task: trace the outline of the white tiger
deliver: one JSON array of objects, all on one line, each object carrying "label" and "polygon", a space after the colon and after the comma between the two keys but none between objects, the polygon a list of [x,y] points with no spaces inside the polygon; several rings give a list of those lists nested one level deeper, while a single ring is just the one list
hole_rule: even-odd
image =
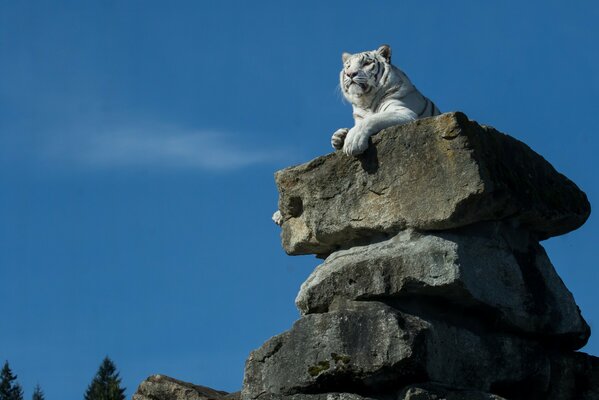
[{"label": "white tiger", "polygon": [[332,146],[348,155],[359,155],[367,149],[369,137],[385,128],[406,123],[421,118],[440,114],[439,110],[432,101],[421,94],[402,71],[391,64],[391,48],[387,45],[383,45],[376,50],[354,54],[342,53],[343,67],[340,73],[340,85],[344,96],[352,105],[355,124],[351,129],[341,128],[334,133],[331,139]]},{"label": "white tiger", "polygon": [[[359,155],[367,149],[369,137],[383,129],[395,125],[400,125],[421,118],[440,114],[439,110],[432,101],[421,94],[402,71],[390,63],[391,57],[391,50],[389,46],[383,45],[376,50],[353,54],[343,53],[342,58],[344,66],[340,73],[340,85],[345,98],[352,103],[355,124],[353,128],[341,128],[334,133],[331,139],[332,146],[348,155]],[[276,211],[271,218],[278,226],[283,223],[284,219],[280,211]]]}]

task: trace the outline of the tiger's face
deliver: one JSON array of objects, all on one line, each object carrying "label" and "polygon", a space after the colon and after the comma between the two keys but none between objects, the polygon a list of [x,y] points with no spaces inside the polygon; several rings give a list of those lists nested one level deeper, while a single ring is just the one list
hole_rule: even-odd
[{"label": "tiger's face", "polygon": [[389,67],[391,51],[388,45],[383,45],[379,49],[355,54],[343,53],[343,68],[340,73],[340,85],[345,96],[353,103],[354,103],[374,92],[376,88],[380,86],[380,82],[385,72]]}]

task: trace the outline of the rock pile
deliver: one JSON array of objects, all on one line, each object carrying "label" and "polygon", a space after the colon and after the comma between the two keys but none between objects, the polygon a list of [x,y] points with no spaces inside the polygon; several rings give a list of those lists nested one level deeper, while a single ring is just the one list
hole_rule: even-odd
[{"label": "rock pile", "polygon": [[295,302],[302,315],[290,330],[270,339],[247,359],[242,400],[271,399],[412,399],[523,399],[578,400],[599,399],[599,359],[576,351],[585,344],[591,333],[573,298],[557,274],[539,241],[578,228],[587,219],[591,209],[584,193],[526,145],[491,128],[479,125],[460,113],[451,113],[388,129],[373,137],[373,145],[358,159],[337,152],[275,174],[280,193],[279,208],[284,220],[282,227],[283,248],[290,254],[314,254],[325,259],[302,286]]},{"label": "rock pile", "polygon": [[524,144],[489,127],[481,126],[459,113],[450,113],[387,129],[373,137],[369,149],[357,159],[338,152],[277,172],[276,181],[279,189],[283,247],[288,254],[314,254],[324,259],[303,285],[295,301],[302,317],[286,332],[272,338],[247,358],[242,393],[228,394],[163,377],[151,377],[140,386],[133,400],[226,399],[257,400],[593,400],[599,400],[599,359],[577,351],[588,341],[590,331],[572,296],[556,272],[539,241],[577,229],[588,217],[591,209],[584,192]]}]

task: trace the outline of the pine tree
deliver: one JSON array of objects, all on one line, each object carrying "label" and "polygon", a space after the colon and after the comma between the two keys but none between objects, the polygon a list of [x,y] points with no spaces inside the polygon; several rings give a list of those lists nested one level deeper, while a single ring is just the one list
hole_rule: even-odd
[{"label": "pine tree", "polygon": [[120,388],[121,380],[114,364],[107,356],[103,361],[91,383],[88,387],[84,396],[84,400],[125,400],[125,388]]},{"label": "pine tree", "polygon": [[0,400],[23,400],[23,391],[20,385],[16,382],[17,376],[13,374],[9,366],[8,361],[6,361],[0,373]]},{"label": "pine tree", "polygon": [[37,384],[35,388],[32,396],[32,400],[44,400],[44,395],[39,384]]}]

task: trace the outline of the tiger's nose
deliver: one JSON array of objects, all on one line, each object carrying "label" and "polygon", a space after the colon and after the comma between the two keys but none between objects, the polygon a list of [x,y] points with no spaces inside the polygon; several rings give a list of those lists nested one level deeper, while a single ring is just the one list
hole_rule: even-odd
[{"label": "tiger's nose", "polygon": [[350,78],[351,78],[355,77],[358,73],[357,71],[346,71],[345,74]]}]

